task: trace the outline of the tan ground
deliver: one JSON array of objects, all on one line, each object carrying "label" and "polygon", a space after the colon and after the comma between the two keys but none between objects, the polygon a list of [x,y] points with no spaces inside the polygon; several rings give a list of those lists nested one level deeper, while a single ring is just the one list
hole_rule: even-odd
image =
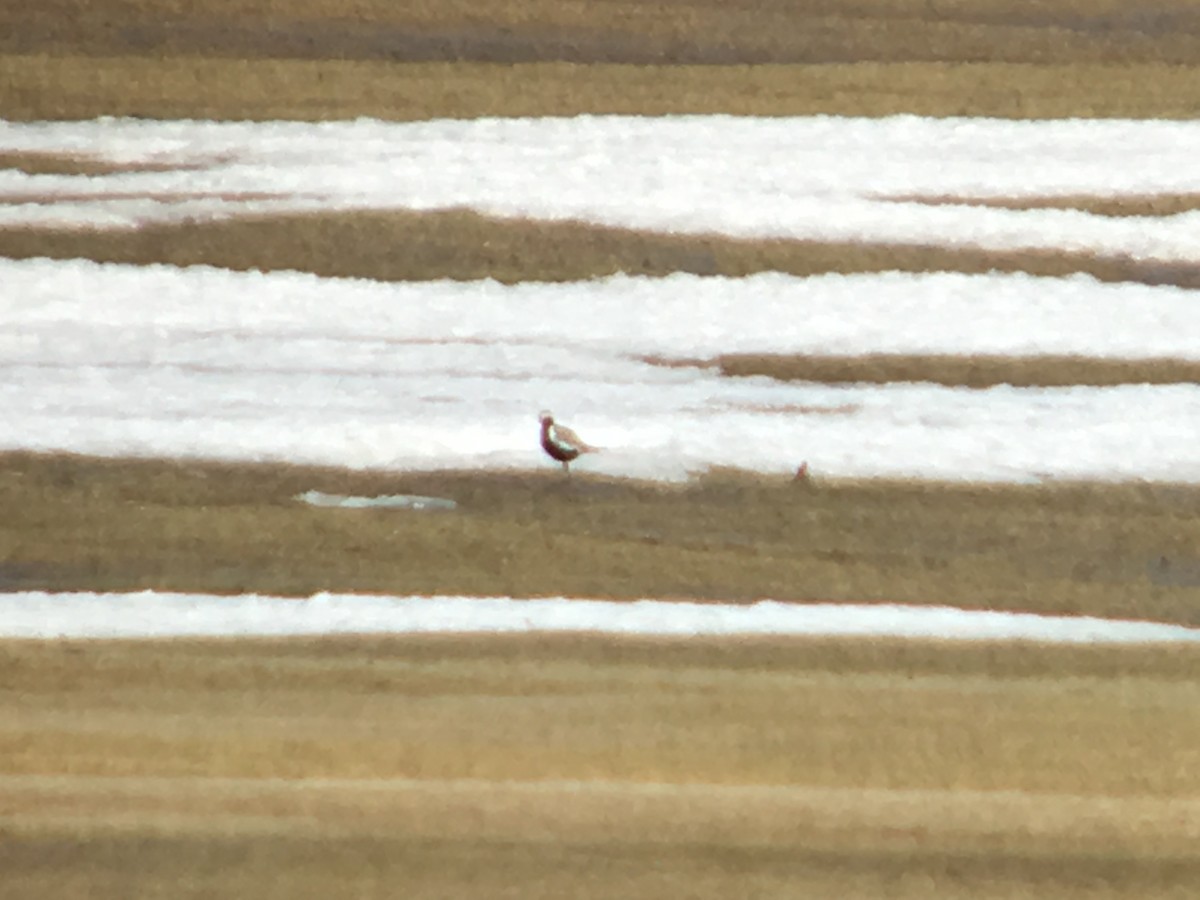
[{"label": "tan ground", "polygon": [[[1102,256],[1075,250],[988,250],[970,246],[943,246],[780,239],[741,239],[715,234],[667,234],[583,223],[501,218],[457,209],[436,211],[368,210],[245,216],[223,220],[149,224],[135,230],[0,226],[0,252],[9,257],[91,258],[100,261],[139,264],[212,265],[241,270],[293,269],[328,276],[407,280],[494,278],[503,282],[575,280],[619,273],[658,276],[681,272],[710,276],[737,277],[764,271],[780,271],[798,275],[891,271],[1024,272],[1045,277],[1084,273],[1103,281],[1200,287],[1200,268],[1194,263]],[[60,170],[74,164],[85,171],[97,168],[97,162],[25,157],[15,162],[27,168]],[[1158,197],[1159,204],[1191,202],[1187,197]],[[48,198],[16,195],[12,201],[41,202]],[[264,199],[242,194],[228,199]]]},{"label": "tan ground", "polygon": [[[0,643],[0,897],[662,897],[792,896],[1074,898],[1188,897],[1200,875],[1200,645],[1106,647],[836,639],[653,640],[566,636]],[[1181,486],[1072,486],[1009,488],[785,480],[718,472],[687,487],[665,487],[541,473],[421,475],[8,454],[0,457],[0,576],[9,588],[443,591],[933,601],[1197,621],[1196,490]],[[300,508],[293,495],[313,487],[332,492],[415,492],[457,499],[455,513],[351,512]]]},{"label": "tan ground", "polygon": [[49,1],[36,4],[9,4],[0,10],[0,101],[7,118],[91,117],[102,113],[162,117],[330,118],[369,115],[386,118],[600,112],[865,113],[986,114],[1024,117],[1082,115],[1191,117],[1199,86],[1200,14],[1189,0],[1165,0],[1146,10],[1107,0],[878,0],[807,2],[714,3],[707,0],[611,0],[601,3],[541,0],[392,3],[385,0],[309,0],[303,3],[224,0],[166,4],[149,0]]},{"label": "tan ground", "polygon": [[0,644],[0,751],[8,761],[0,781],[0,897],[238,896],[243,897],[715,897],[824,895],[871,897],[1186,897],[1200,875],[1200,687],[1197,648],[1064,648],[836,640],[629,640],[562,636]]},{"label": "tan ground", "polygon": [[[891,601],[1154,619],[1200,625],[1200,487],[1163,484],[980,486],[909,482],[830,480],[813,468],[807,481],[723,471],[677,486],[576,475],[569,480],[550,462],[539,472],[358,473],[309,467],[122,460],[0,454],[0,584],[9,589],[243,591],[304,596],[323,589],[408,594],[696,598],[741,601],[769,598],[788,600]],[[405,493],[455,500],[453,512],[351,511],[307,507],[294,498],[307,490],[370,496]]]}]

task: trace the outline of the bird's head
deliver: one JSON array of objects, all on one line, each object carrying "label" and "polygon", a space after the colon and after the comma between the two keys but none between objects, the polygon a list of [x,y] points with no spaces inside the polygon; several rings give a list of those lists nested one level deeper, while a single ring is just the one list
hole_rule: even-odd
[{"label": "bird's head", "polygon": [[544,410],[539,413],[539,421],[543,426],[555,424],[553,416],[549,411]]}]

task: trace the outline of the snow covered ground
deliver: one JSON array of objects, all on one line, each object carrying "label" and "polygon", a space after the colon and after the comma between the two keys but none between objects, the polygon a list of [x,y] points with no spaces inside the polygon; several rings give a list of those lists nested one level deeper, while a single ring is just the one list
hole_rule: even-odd
[{"label": "snow covered ground", "polygon": [[[537,412],[547,408],[605,451],[579,463],[585,470],[670,480],[716,464],[787,473],[807,459],[815,476],[895,476],[1022,481],[1062,478],[1200,480],[1200,385],[967,390],[912,384],[835,386],[721,378],[711,369],[651,365],[644,356],[681,360],[727,352],[1073,354],[1102,357],[1200,357],[1200,310],[1191,291],[1069,278],[892,274],[801,279],[772,273],[740,279],[616,277],[574,284],[381,283],[306,275],[104,265],[81,261],[0,261],[0,448],[309,462],[387,468],[547,466],[537,445]],[[34,175],[0,169],[0,224],[51,222],[135,228],[141,222],[281,209],[466,206],[488,212],[695,232],[1070,249],[1174,260],[1200,260],[1200,214],[1117,219],[1070,211],[1022,211],[896,201],[918,195],[973,197],[1200,192],[1200,122],[775,119],[585,117],[397,124],[368,121],[315,124],[102,121],[0,125],[0,150],[83,154],[131,168],[101,176]],[[264,604],[297,628],[334,628],[351,601],[329,597],[306,604],[248,597],[238,627],[253,630],[254,609]],[[43,634],[70,626],[48,610],[85,608],[96,599],[11,595],[0,614],[0,634],[23,608],[46,616]],[[107,598],[110,604],[164,603],[180,630],[210,628],[207,610],[228,609],[229,599]],[[374,619],[367,600],[354,600],[355,626]],[[335,607],[336,616],[304,619],[301,611]],[[830,613],[824,627],[856,629]]]},{"label": "snow covered ground", "polygon": [[0,222],[67,221],[130,225],[149,220],[256,210],[345,207],[472,208],[499,214],[583,220],[674,231],[1016,247],[1061,247],[1175,259],[1200,259],[1200,212],[1168,218],[1115,219],[1068,211],[1025,212],[891,201],[916,195],[971,197],[1196,192],[1200,185],[1200,123],[1105,120],[1022,121],[899,117],[878,119],[681,116],[660,118],[596,117],[418,122],[234,123],[126,120],[0,124],[0,149],[84,153],[105,160],[156,167],[94,179],[0,171]]},{"label": "snow covered ground", "polygon": [[514,600],[508,598],[402,597],[322,594],[303,600],[255,595],[221,596],[143,592],[127,594],[0,594],[0,635],[25,638],[64,637],[94,638],[245,635],[270,636],[345,633],[514,632],[587,632],[675,636],[771,634],[930,637],[953,640],[1010,639],[1059,643],[1200,642],[1200,629],[1163,624],[961,610],[952,608],[881,605],[788,604],[771,602],[737,605],[644,601],[623,603],[569,598]]},{"label": "snow covered ground", "polygon": [[684,359],[730,351],[998,353],[1200,357],[1200,308],[1186,290],[1012,275],[834,276],[806,279],[774,274],[737,279],[619,277],[571,284],[424,283],[392,284],[298,274],[100,265],[83,261],[0,261],[0,447],[97,453],[285,460],[395,469],[548,466],[537,444],[537,412],[548,408],[606,452],[585,458],[580,469],[674,480],[716,464],[784,473],[808,459],[815,475],[900,476],[1006,481],[1095,477],[1200,481],[1200,389],[1193,385],[1096,388],[964,390],[921,384],[841,386],[723,378],[713,369],[652,366],[643,356]]}]

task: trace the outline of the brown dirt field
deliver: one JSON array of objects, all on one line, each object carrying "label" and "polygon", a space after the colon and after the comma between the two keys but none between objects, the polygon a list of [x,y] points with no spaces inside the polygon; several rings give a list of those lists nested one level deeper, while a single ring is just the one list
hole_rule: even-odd
[{"label": "brown dirt field", "polygon": [[[681,486],[579,476],[567,481],[556,467],[537,472],[356,472],[308,467],[7,454],[0,455],[0,501],[8,512],[0,523],[0,587],[11,590],[180,590],[308,595],[321,590],[419,594],[692,598],[743,601],[765,598],[792,600],[890,601],[1140,618],[1200,624],[1200,488],[1160,484],[982,486],[908,482],[826,480],[818,470],[806,481],[718,471]],[[408,493],[452,499],[460,506],[455,512],[353,511],[305,507],[293,498],[308,490],[357,495]]]},{"label": "brown dirt field", "polygon": [[1110,359],[1070,356],[1044,356],[1022,357],[980,355],[956,356],[885,354],[839,357],[779,354],[726,354],[715,359],[694,361],[696,365],[713,366],[729,377],[765,376],[781,380],[827,383],[862,383],[925,382],[982,389],[999,385],[1023,387],[1046,387],[1079,385],[1110,386],[1125,384],[1167,384],[1200,382],[1200,362],[1174,359]]},{"label": "brown dirt field", "polygon": [[807,890],[857,897],[1185,897],[1200,871],[1198,663],[1195,646],[1110,648],[872,640],[654,640],[563,635],[524,637],[350,637],[272,641],[0,642],[0,759],[1,897],[316,896],[407,896],[658,897],[792,896]]},{"label": "brown dirt field", "polygon": [[0,107],[11,120],[84,119],[103,115],[168,118],[329,120],[366,116],[388,120],[590,114],[866,115],[994,116],[1011,118],[1118,117],[1191,118],[1200,106],[1200,70],[1190,66],[1136,63],[1066,65],[982,62],[922,62],[744,66],[594,65],[554,62],[501,65],[482,63],[387,63],[374,61],[63,55],[44,54],[0,55]]},{"label": "brown dirt field", "polygon": [[1158,194],[1113,196],[1071,195],[1040,197],[978,197],[947,195],[929,197],[916,195],[886,198],[899,202],[912,202],[933,205],[970,205],[1019,210],[1044,209],[1080,210],[1096,215],[1116,217],[1163,217],[1193,212],[1200,208],[1200,194],[1185,193],[1181,194]]},{"label": "brown dirt field", "polygon": [[1057,0],[1048,4],[1023,0],[859,0],[853,3],[770,0],[754,3],[713,3],[708,0],[609,0],[603,3],[527,0],[390,3],[385,0],[307,0],[299,3],[274,0],[203,0],[191,3],[142,0],[103,0],[82,5],[71,0],[51,0],[32,6],[11,5],[0,12],[0,51],[80,52],[98,56],[125,54],[217,57],[513,63],[552,60],[580,63],[744,65],[881,61],[1123,62],[1193,63],[1200,48],[1200,13],[1188,0],[1167,0],[1137,11],[1110,0]]},{"label": "brown dirt field", "polygon": [[855,3],[713,3],[706,0],[610,0],[600,3],[524,0],[520,2],[390,3],[383,0],[313,0],[297,3],[220,0],[167,4],[136,0],[52,1],[0,7],[0,108],[9,119],[93,117],[100,114],[181,117],[322,119],[369,115],[385,118],[535,114],[713,112],[766,115],[828,113],[879,115],[898,112],[939,115],[1192,117],[1200,103],[1200,14],[1188,0],[1172,0],[1134,11],[1108,0],[988,0],[861,0]]}]

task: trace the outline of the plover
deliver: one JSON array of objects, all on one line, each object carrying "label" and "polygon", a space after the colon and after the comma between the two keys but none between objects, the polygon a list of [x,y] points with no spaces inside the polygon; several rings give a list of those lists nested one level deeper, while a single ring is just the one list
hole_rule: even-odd
[{"label": "plover", "polygon": [[550,457],[562,463],[565,472],[570,476],[569,463],[584,453],[595,452],[600,449],[586,444],[572,429],[556,423],[551,413],[543,411],[539,416],[541,425],[541,446]]}]

